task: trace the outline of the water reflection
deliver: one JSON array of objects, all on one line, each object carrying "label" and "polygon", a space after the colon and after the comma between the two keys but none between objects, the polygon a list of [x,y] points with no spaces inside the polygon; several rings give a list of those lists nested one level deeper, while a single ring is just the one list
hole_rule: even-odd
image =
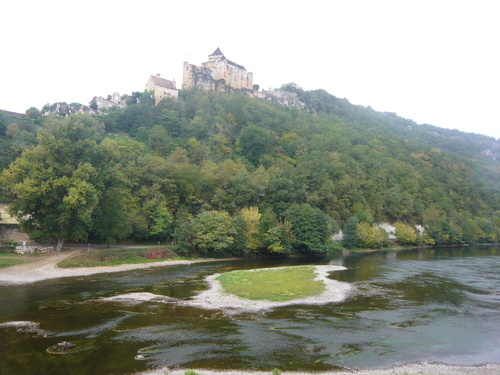
[{"label": "water reflection", "polygon": [[[0,323],[16,320],[38,321],[40,330],[19,330],[14,327],[0,327],[0,372],[11,374],[127,374],[157,366],[180,366],[188,368],[232,368],[269,370],[276,367],[286,370],[333,370],[339,365],[353,367],[376,367],[417,360],[432,360],[460,364],[500,360],[500,315],[500,248],[496,246],[433,249],[393,252],[379,252],[327,258],[298,258],[257,261],[233,261],[158,268],[121,273],[45,281],[33,285],[0,287]],[[348,267],[345,271],[332,273],[331,278],[351,283],[356,291],[344,302],[319,306],[298,305],[282,307],[266,312],[241,314],[229,317],[216,310],[202,310],[173,302],[146,302],[135,304],[114,301],[95,302],[101,298],[130,293],[152,293],[183,302],[207,287],[203,280],[206,275],[240,269],[262,268],[301,264],[333,264]],[[90,349],[67,355],[51,355],[45,350],[62,341],[69,341]]]}]

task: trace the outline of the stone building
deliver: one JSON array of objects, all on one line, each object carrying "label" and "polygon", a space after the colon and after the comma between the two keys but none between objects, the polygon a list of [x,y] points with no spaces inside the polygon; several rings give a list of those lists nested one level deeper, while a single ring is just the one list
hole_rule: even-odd
[{"label": "stone building", "polygon": [[164,98],[169,97],[178,98],[178,90],[176,89],[176,85],[175,80],[170,81],[161,77],[159,73],[155,76],[151,75],[146,85],[146,91],[153,91],[154,93],[155,104],[157,104]]},{"label": "stone building", "polygon": [[116,107],[121,108],[125,108],[126,106],[126,99],[122,99],[121,95],[116,92],[111,96],[106,99],[101,97],[94,96],[90,102],[89,104],[96,103],[98,109],[100,110],[106,108]]},{"label": "stone building", "polygon": [[243,66],[231,61],[226,58],[218,47],[209,57],[209,61],[202,63],[202,66],[197,66],[184,61],[183,78],[183,88],[188,89],[194,86],[202,87],[208,90],[216,90],[223,86],[227,86],[236,89],[244,89],[253,90],[253,73],[247,71]]}]

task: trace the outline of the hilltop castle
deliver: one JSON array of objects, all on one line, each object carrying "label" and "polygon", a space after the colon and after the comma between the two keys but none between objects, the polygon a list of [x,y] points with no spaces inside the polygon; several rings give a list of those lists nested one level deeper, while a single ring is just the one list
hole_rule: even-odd
[{"label": "hilltop castle", "polygon": [[194,86],[199,86],[211,90],[217,90],[219,86],[223,87],[226,86],[235,89],[244,89],[253,90],[253,73],[247,72],[244,66],[234,63],[226,58],[218,47],[213,53],[209,55],[209,61],[202,63],[202,66],[197,66],[184,61],[183,80],[183,88],[188,89]]},{"label": "hilltop castle", "polygon": [[[232,93],[237,92],[242,93],[250,97],[258,98],[270,101],[276,101],[286,107],[295,107],[300,109],[305,108],[305,104],[299,100],[296,93],[286,91],[277,89],[266,91],[265,90],[259,91],[259,88],[254,89],[253,77],[253,73],[246,70],[244,66],[238,64],[226,58],[218,47],[213,53],[208,56],[208,61],[203,62],[201,66],[197,66],[184,61],[183,70],[183,78],[182,89],[189,89],[197,86],[208,91],[215,91]],[[151,75],[146,85],[145,91],[153,91],[154,102],[157,104],[163,99],[168,97],[176,99],[179,94],[175,80],[171,81],[163,78],[159,74],[155,75]],[[106,99],[95,96],[90,103],[94,102],[97,106],[96,111],[114,106],[122,108],[126,106],[126,102],[116,93]]]}]

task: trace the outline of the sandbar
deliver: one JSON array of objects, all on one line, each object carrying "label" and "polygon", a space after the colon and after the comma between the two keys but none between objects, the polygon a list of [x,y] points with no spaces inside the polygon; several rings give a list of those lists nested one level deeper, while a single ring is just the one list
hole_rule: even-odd
[{"label": "sandbar", "polygon": [[214,274],[206,277],[205,280],[209,285],[209,289],[201,292],[190,300],[184,302],[184,304],[205,309],[213,309],[222,310],[227,314],[235,314],[243,312],[254,312],[271,309],[276,307],[301,304],[308,304],[313,305],[318,304],[333,303],[343,301],[353,289],[351,285],[347,283],[334,280],[328,278],[328,274],[333,271],[345,270],[346,268],[341,266],[327,265],[315,265],[316,275],[315,280],[322,280],[325,284],[325,291],[320,295],[296,299],[284,302],[258,301],[239,298],[231,294],[225,293],[219,281],[215,279],[221,274]]}]

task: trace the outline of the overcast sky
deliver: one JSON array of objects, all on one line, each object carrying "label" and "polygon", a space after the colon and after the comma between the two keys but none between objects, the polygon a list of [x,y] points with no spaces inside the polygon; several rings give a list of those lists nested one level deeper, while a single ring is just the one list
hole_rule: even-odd
[{"label": "overcast sky", "polygon": [[182,83],[182,67],[184,60],[199,66],[218,46],[228,59],[242,65],[254,74],[254,82],[263,89],[274,88],[293,81],[306,90],[323,89],[354,104],[370,106],[376,110],[392,112],[420,123],[484,134],[500,138],[500,38],[499,3],[495,0],[454,1],[434,0],[346,0],[272,1],[167,0],[117,1],[108,0],[64,1],[2,1],[0,29],[0,109],[24,113],[31,105],[41,109],[45,104],[62,101],[87,104],[94,96],[106,96],[116,91],[122,94],[143,90],[150,75],[159,73],[162,77],[176,80],[179,88]]}]

